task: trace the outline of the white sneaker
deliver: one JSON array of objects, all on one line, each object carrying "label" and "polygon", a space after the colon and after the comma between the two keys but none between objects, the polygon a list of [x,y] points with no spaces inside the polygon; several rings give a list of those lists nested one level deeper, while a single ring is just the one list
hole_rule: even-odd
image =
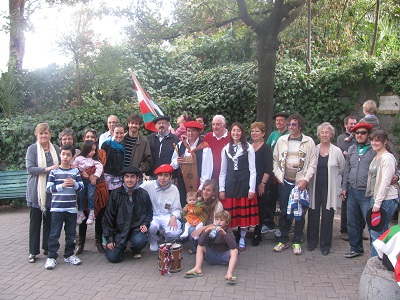
[{"label": "white sneaker", "polygon": [[143,256],[139,253],[135,253],[137,254],[133,254],[133,258],[135,259],[139,259]]},{"label": "white sneaker", "polygon": [[45,269],[49,270],[53,270],[57,264],[57,263],[56,259],[52,258],[47,258],[46,261],[45,265]]},{"label": "white sneaker", "polygon": [[70,263],[72,265],[80,265],[81,263],[81,261],[77,256],[73,255],[69,256],[71,257],[64,258],[64,262],[66,263]]},{"label": "white sneaker", "polygon": [[90,213],[87,220],[86,224],[88,225],[92,225],[94,221],[94,211],[90,211]]},{"label": "white sneaker", "polygon": [[79,226],[83,221],[83,219],[84,221],[86,217],[85,216],[83,212],[84,211],[78,211],[77,216],[77,222],[76,222]]},{"label": "white sneaker", "polygon": [[267,227],[269,226],[263,225],[261,230],[261,234],[267,234],[265,233],[275,232],[275,230],[276,229],[272,228]]},{"label": "white sneaker", "polygon": [[154,244],[150,243],[150,251],[151,251],[155,252],[159,250],[159,248],[157,243],[152,243]]}]

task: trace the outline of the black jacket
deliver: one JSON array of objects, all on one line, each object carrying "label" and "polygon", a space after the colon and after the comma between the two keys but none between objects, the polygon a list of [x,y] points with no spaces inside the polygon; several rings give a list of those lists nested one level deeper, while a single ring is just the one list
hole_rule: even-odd
[{"label": "black jacket", "polygon": [[170,164],[171,162],[172,155],[175,150],[173,145],[175,142],[176,146],[180,141],[174,134],[170,133],[160,142],[158,137],[156,133],[152,133],[147,139],[148,139],[153,160],[153,164],[151,169],[146,173],[149,176],[154,176],[154,170],[163,164]]},{"label": "black jacket", "polygon": [[116,247],[121,247],[126,245],[130,240],[134,232],[139,230],[140,225],[145,225],[148,229],[153,217],[153,213],[151,201],[147,191],[141,188],[138,188],[133,191],[132,198],[132,203],[130,200],[124,186],[112,191],[102,222],[103,228],[103,234],[108,244],[115,241]]}]

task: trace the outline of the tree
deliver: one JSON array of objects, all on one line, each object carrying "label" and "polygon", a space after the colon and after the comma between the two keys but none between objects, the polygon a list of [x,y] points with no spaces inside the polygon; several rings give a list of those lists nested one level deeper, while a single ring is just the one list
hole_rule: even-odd
[{"label": "tree", "polygon": [[253,31],[256,35],[258,40],[257,49],[258,73],[258,87],[257,120],[262,121],[267,125],[269,131],[272,127],[273,104],[275,71],[279,44],[279,34],[289,26],[299,15],[306,0],[268,0],[264,1],[226,0],[185,1],[176,0],[173,18],[168,18],[161,16],[154,17],[149,5],[143,9],[139,4],[135,15],[139,21],[134,25],[144,32],[141,38],[146,37],[151,40],[160,39],[172,40],[183,34],[193,34],[199,32],[206,32],[218,28],[235,24],[239,22]]},{"label": "tree", "polygon": [[82,64],[85,58],[94,51],[94,34],[91,24],[93,17],[93,11],[87,8],[83,8],[76,11],[73,20],[73,25],[70,31],[62,34],[58,43],[59,46],[62,52],[68,54],[72,54],[75,67],[76,76],[75,85],[75,92],[78,106],[83,104],[82,95],[83,86],[81,73]]},{"label": "tree", "polygon": [[9,22],[8,29],[10,34],[9,57],[9,68],[15,68],[20,73],[22,70],[23,62],[25,51],[25,32],[28,28],[29,18],[36,10],[41,8],[41,6],[46,4],[53,5],[73,5],[80,2],[87,2],[90,0],[9,0]]},{"label": "tree", "polygon": [[9,70],[12,68],[16,68],[16,70],[21,71],[22,67],[25,50],[25,37],[24,32],[26,28],[27,21],[24,15],[25,11],[26,0],[9,0],[9,14],[10,12],[9,21],[10,38],[9,53]]}]

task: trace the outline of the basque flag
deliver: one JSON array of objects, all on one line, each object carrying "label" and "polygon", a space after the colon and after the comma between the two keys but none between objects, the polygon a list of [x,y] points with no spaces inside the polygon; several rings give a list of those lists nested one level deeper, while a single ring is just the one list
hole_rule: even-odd
[{"label": "basque flag", "polygon": [[154,103],[150,97],[146,92],[141,86],[136,77],[135,73],[130,69],[127,70],[131,73],[138,99],[140,109],[144,122],[145,128],[150,131],[157,132],[155,125],[152,120],[161,115],[164,115],[160,108]]}]

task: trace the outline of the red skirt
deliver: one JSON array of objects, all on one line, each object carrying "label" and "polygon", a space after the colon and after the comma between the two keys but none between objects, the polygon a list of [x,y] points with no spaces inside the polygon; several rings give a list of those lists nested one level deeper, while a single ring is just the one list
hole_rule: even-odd
[{"label": "red skirt", "polygon": [[231,221],[229,225],[230,228],[234,228],[238,226],[242,227],[246,227],[251,226],[253,227],[259,224],[258,202],[256,194],[255,197],[251,200],[248,199],[248,197],[238,198],[227,198],[221,202],[225,210],[231,214]]}]

